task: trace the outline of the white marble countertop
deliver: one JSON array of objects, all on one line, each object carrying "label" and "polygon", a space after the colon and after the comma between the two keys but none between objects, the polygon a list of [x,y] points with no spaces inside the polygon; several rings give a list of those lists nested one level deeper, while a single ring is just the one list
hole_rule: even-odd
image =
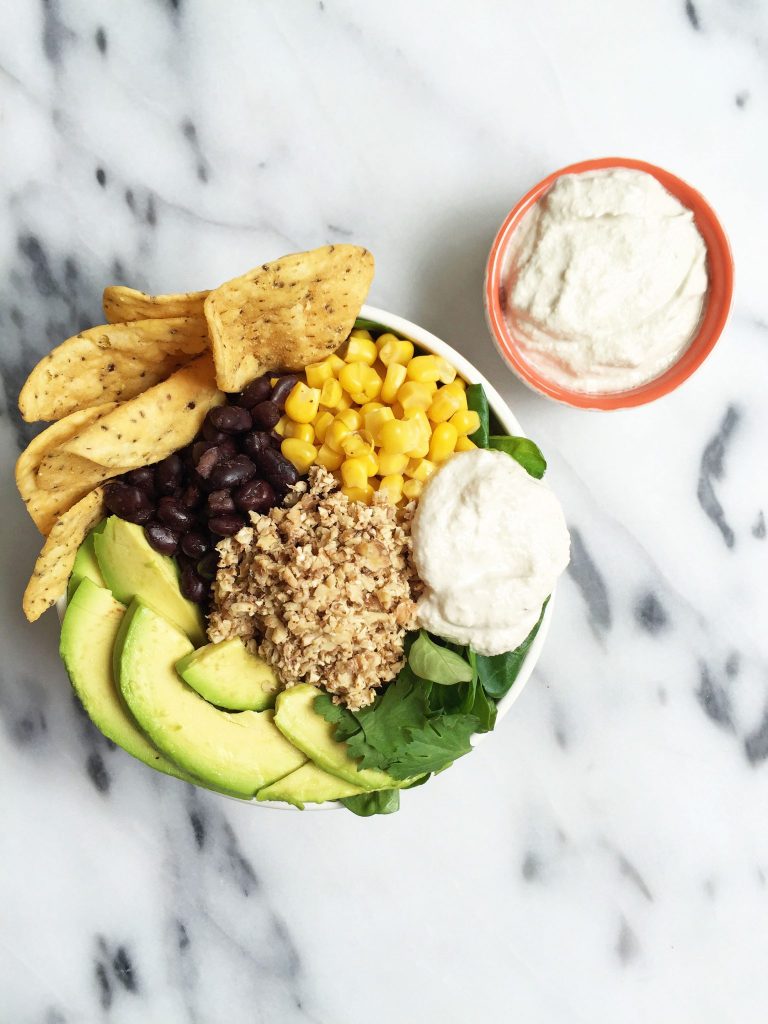
[{"label": "white marble countertop", "polygon": [[[768,889],[768,575],[766,451],[768,432],[768,307],[765,296],[768,4],[693,0],[621,0],[615,3],[322,0],[142,0],[111,6],[91,0],[0,1],[0,330],[3,379],[0,721],[0,1017],[11,1024],[275,1022],[325,1024],[504,1021],[526,1024],[712,1024],[765,1022]],[[11,485],[14,454],[30,433],[14,411],[17,388],[36,359],[54,343],[99,319],[101,287],[117,280],[156,291],[201,288],[281,253],[342,239],[367,244],[378,260],[370,302],[414,319],[462,350],[492,378],[546,454],[574,536],[574,556],[540,667],[496,736],[436,781],[407,795],[399,815],[365,820],[346,813],[279,813],[237,804],[149,772],[100,738],[78,712],[59,660],[54,614],[32,627],[21,618],[20,594],[40,542]],[[707,194],[729,230],[738,267],[734,314],[714,355],[678,394],[632,413],[590,414],[557,407],[523,390],[498,359],[484,327],[481,299],[484,260],[496,227],[516,199],[549,171],[577,159],[613,153],[649,159],[685,177]]]}]

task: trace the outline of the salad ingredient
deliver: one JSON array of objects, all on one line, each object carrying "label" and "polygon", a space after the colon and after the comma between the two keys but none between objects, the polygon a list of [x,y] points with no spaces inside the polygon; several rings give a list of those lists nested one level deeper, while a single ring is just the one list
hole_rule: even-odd
[{"label": "salad ingredient", "polygon": [[516,680],[523,663],[537,635],[550,598],[544,601],[538,620],[526,638],[515,650],[492,656],[471,653],[480,684],[487,695],[496,700],[501,700],[509,691]]},{"label": "salad ingredient", "polygon": [[608,169],[561,176],[526,216],[515,235],[507,285],[507,318],[525,358],[551,380],[568,388],[588,393],[621,391],[651,381],[674,363],[690,344],[701,318],[707,291],[706,246],[693,220],[693,215],[649,173],[629,169]]},{"label": "salad ingredient", "polygon": [[204,643],[205,636],[203,619],[199,608],[180,594],[177,568],[171,559],[159,553],[150,546],[141,527],[111,515],[101,533],[94,534],[94,546],[99,568],[107,585],[117,600],[127,605],[135,598],[145,601],[160,612],[182,631],[196,644]]},{"label": "salad ingredient", "polygon": [[67,608],[61,627],[60,653],[75,691],[89,717],[104,736],[124,749],[135,758],[162,772],[192,782],[190,777],[162,755],[138,728],[125,706],[117,688],[112,671],[112,652],[126,608],[114,598],[110,592],[86,578],[79,585]]},{"label": "salad ingredient", "polygon": [[365,792],[358,786],[330,774],[311,762],[309,762],[283,778],[260,790],[257,794],[257,800],[261,801],[270,800],[290,803],[302,810],[307,803],[321,803],[352,797]]},{"label": "salad ingredient", "polygon": [[[334,738],[334,726],[315,710],[315,704],[322,694],[321,690],[308,684],[300,684],[279,693],[276,700],[275,723],[286,738],[297,748],[305,753],[313,763],[326,772],[366,791],[395,788],[399,785],[395,779],[383,772],[372,769],[360,768],[349,753],[346,744]],[[327,694],[323,697],[335,708]]]},{"label": "salad ingredient", "polygon": [[421,626],[430,632],[462,644],[469,644],[478,654],[493,655],[516,649],[530,632],[539,617],[541,607],[569,560],[569,537],[561,507],[552,492],[503,452],[479,450],[457,454],[429,479],[415,514],[412,529],[414,563],[425,588],[416,613]]},{"label": "salad ingredient", "polygon": [[80,545],[93,526],[104,516],[103,491],[97,487],[60,516],[52,528],[39,555],[23,596],[22,604],[25,615],[30,622],[35,621],[64,594]]},{"label": "salad ingredient", "polygon": [[371,508],[347,498],[327,471],[318,466],[311,470],[309,488],[291,508],[275,508],[218,546],[220,560],[214,588],[214,606],[209,619],[209,636],[215,643],[239,635],[277,670],[286,687],[301,682],[318,683],[353,708],[372,702],[378,687],[396,676],[403,663],[404,635],[413,624],[415,605],[411,593],[413,572],[409,564],[408,514],[398,517],[395,509],[378,498]]},{"label": "salad ingredient", "polygon": [[[209,292],[203,291],[177,294],[149,295],[138,290],[123,286],[107,286],[103,293],[103,308],[108,323],[128,322],[149,319],[160,319],[164,320],[177,317],[194,318],[204,321],[204,302]],[[206,329],[203,322],[202,327]]]},{"label": "salad ingredient", "polygon": [[19,408],[25,421],[57,420],[73,412],[95,405],[130,399],[163,380],[207,349],[208,341],[204,323],[200,319],[180,318],[168,320],[146,320],[91,328],[67,340],[48,353],[32,370],[19,395]]},{"label": "salad ingredient", "polygon": [[94,535],[105,525],[106,519],[93,529],[83,541],[78,549],[73,566],[67,589],[67,600],[70,601],[83,579],[88,579],[101,588],[106,588],[95,554],[94,543]]},{"label": "salad ingredient", "polygon": [[396,813],[400,806],[400,791],[396,789],[362,794],[341,799],[342,804],[356,815],[365,817],[380,814]]},{"label": "salad ingredient", "polygon": [[488,439],[488,448],[505,452],[514,459],[534,478],[541,479],[546,471],[546,461],[537,445],[528,438],[508,436],[491,435]]},{"label": "salad ingredient", "polygon": [[118,682],[122,695],[141,728],[158,748],[182,768],[203,782],[244,797],[253,797],[258,790],[301,766],[307,758],[284,738],[274,724],[272,711],[244,711],[234,714],[215,708],[184,683],[175,670],[175,663],[193,650],[189,640],[161,616],[140,602],[134,602],[124,620]]},{"label": "salad ingredient", "polygon": [[468,409],[477,412],[481,425],[470,435],[470,439],[478,448],[488,448],[490,421],[490,410],[483,386],[479,384],[472,384],[467,386],[466,392]]},{"label": "salad ingredient", "polygon": [[442,685],[453,685],[463,682],[470,682],[473,677],[472,667],[457,653],[434,642],[425,632],[421,631],[411,647],[408,656],[408,663],[415,674],[423,679]]},{"label": "salad ingredient", "polygon": [[274,706],[275,695],[280,688],[280,682],[273,668],[262,659],[248,651],[240,638],[234,638],[218,644],[208,644],[187,655],[176,664],[176,669],[186,683],[208,701],[218,707],[230,710],[253,710],[258,711]]},{"label": "salad ingredient", "polygon": [[250,381],[276,365],[291,369],[302,369],[336,349],[348,336],[372,281],[374,268],[373,256],[366,249],[350,245],[329,245],[309,252],[293,254],[263,265],[211,291],[204,305],[216,370],[217,383],[223,391],[238,392]]}]

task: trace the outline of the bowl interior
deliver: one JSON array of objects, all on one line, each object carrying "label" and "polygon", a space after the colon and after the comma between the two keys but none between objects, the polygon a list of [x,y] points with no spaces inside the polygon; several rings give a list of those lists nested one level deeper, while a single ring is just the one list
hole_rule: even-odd
[{"label": "bowl interior", "polygon": [[[493,337],[502,355],[522,381],[542,395],[578,408],[609,410],[640,405],[654,400],[674,390],[694,372],[713,348],[724,328],[730,309],[733,290],[733,260],[728,239],[713,209],[700,193],[683,180],[663,169],[639,160],[611,157],[579,162],[554,172],[530,190],[510,212],[501,227],[492,246],[486,270],[485,291],[486,313]],[[705,308],[697,333],[681,357],[660,376],[644,384],[625,391],[607,394],[590,394],[571,390],[555,384],[539,373],[523,356],[504,315],[504,270],[511,240],[522,219],[560,176],[610,168],[629,168],[649,173],[693,213],[694,221],[706,245],[709,283]]]}]

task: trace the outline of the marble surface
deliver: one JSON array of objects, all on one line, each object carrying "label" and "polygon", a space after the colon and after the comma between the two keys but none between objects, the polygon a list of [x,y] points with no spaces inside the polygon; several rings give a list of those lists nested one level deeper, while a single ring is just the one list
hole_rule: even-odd
[{"label": "marble surface", "polygon": [[[768,4],[711,0],[621,0],[617,3],[423,2],[144,0],[111,6],[90,0],[0,1],[0,357],[3,377],[0,722],[0,1017],[11,1024],[275,1022],[329,1024],[516,1020],[524,1024],[712,1024],[765,1021],[768,888],[768,562],[765,439],[768,434],[768,307],[765,296]],[[398,816],[366,820],[341,812],[302,815],[253,809],[154,775],[102,740],[77,711],[58,657],[55,615],[29,627],[20,614],[20,594],[40,542],[11,486],[14,455],[32,431],[19,422],[14,399],[26,372],[53,343],[100,318],[101,287],[116,280],[158,291],[201,288],[284,252],[347,238],[371,246],[378,260],[371,302],[414,319],[466,353],[494,381],[546,453],[573,532],[574,556],[539,670],[495,736],[438,780],[407,795]],[[681,391],[649,408],[607,415],[568,411],[530,394],[504,369],[486,333],[481,304],[482,265],[496,227],[515,200],[550,170],[582,157],[622,153],[660,163],[699,186],[720,212],[735,248],[737,288],[731,322],[713,356]]]}]

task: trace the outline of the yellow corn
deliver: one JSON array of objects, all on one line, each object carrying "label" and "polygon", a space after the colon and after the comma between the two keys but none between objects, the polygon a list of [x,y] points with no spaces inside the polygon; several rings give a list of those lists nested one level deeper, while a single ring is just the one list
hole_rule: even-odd
[{"label": "yellow corn", "polygon": [[366,329],[356,329],[351,330],[350,337],[353,338],[361,338],[365,339],[372,340],[372,336],[370,332]]},{"label": "yellow corn", "polygon": [[289,421],[286,428],[284,437],[298,439],[310,444],[315,440],[315,430],[311,423],[297,423],[293,421]]},{"label": "yellow corn", "polygon": [[362,426],[362,415],[356,410],[350,408],[341,411],[336,415],[336,419],[340,422],[344,423],[351,430],[359,430]]},{"label": "yellow corn", "polygon": [[387,501],[392,504],[397,504],[403,496],[404,477],[400,474],[388,474],[381,479],[379,486],[378,491],[386,496]]},{"label": "yellow corn", "polygon": [[457,375],[451,383],[453,387],[464,392],[466,391],[467,385],[465,381]]},{"label": "yellow corn", "polygon": [[345,362],[349,364],[357,362],[361,362],[371,367],[376,360],[378,355],[377,347],[370,337],[366,338],[354,334],[349,338],[344,355]]},{"label": "yellow corn", "polygon": [[447,421],[456,413],[461,409],[461,398],[455,391],[444,388],[438,389],[427,411],[428,418],[434,423],[438,423]]},{"label": "yellow corn", "polygon": [[352,487],[342,486],[341,491],[350,501],[358,501],[370,505],[373,499],[374,491],[372,486],[369,484],[364,487]]},{"label": "yellow corn", "polygon": [[431,381],[435,382],[439,379],[441,371],[440,364],[437,357],[433,355],[423,355],[414,357],[409,363],[407,369],[408,379],[421,382]]},{"label": "yellow corn", "polygon": [[475,432],[480,426],[480,418],[478,413],[473,410],[459,410],[451,416],[449,421],[456,429],[459,436],[466,436]]},{"label": "yellow corn", "polygon": [[286,399],[285,408],[286,415],[297,423],[311,423],[318,411],[320,396],[320,389],[312,388],[300,381],[294,387]]},{"label": "yellow corn", "polygon": [[274,429],[280,436],[286,436],[286,432],[288,425],[290,421],[287,416],[283,415],[280,419],[276,425]]},{"label": "yellow corn", "polygon": [[403,489],[403,494],[409,501],[419,498],[422,492],[424,484],[419,480],[413,479],[409,479],[404,482]]},{"label": "yellow corn", "polygon": [[411,342],[397,338],[391,334],[383,334],[377,340],[377,345],[379,352],[379,359],[386,367],[394,363],[405,365],[413,358],[414,347]]},{"label": "yellow corn", "polygon": [[338,470],[344,461],[344,456],[339,452],[333,450],[327,444],[323,444],[319,450],[316,459],[316,463],[331,471]]},{"label": "yellow corn", "polygon": [[335,409],[338,407],[343,394],[343,390],[341,385],[337,379],[330,377],[321,385],[319,404],[330,409]]},{"label": "yellow corn", "polygon": [[338,377],[338,374],[345,364],[344,360],[337,354],[334,353],[326,357],[325,361],[331,366],[333,375]]},{"label": "yellow corn", "polygon": [[372,450],[371,445],[357,432],[346,435],[341,441],[341,448],[347,457],[354,457],[363,455]]},{"label": "yellow corn", "polygon": [[357,404],[364,404],[377,398],[381,390],[382,380],[372,367],[361,361],[348,363],[339,374],[339,381],[344,389]]},{"label": "yellow corn", "polygon": [[328,360],[323,360],[318,362],[308,364],[305,368],[305,375],[309,386],[315,388],[322,388],[323,383],[334,376],[333,368]]},{"label": "yellow corn", "polygon": [[404,365],[397,363],[391,363],[386,369],[384,381],[381,390],[381,397],[384,402],[391,403],[395,401],[399,388],[404,384],[407,374],[407,370]]},{"label": "yellow corn", "polygon": [[336,418],[328,427],[325,434],[324,445],[336,452],[342,453],[341,441],[352,432],[352,428],[338,418]]},{"label": "yellow corn", "polygon": [[323,442],[328,428],[334,419],[333,413],[324,409],[315,417],[314,424],[315,435],[318,441]]},{"label": "yellow corn", "polygon": [[311,465],[315,462],[318,455],[318,449],[311,444],[296,438],[285,438],[281,445],[281,452],[294,466],[300,474],[306,473]]},{"label": "yellow corn", "polygon": [[363,404],[359,410],[360,413],[364,420],[368,413],[372,412],[378,409],[384,408],[383,403],[378,401],[372,401]]},{"label": "yellow corn", "polygon": [[365,428],[372,436],[375,443],[379,443],[379,435],[381,427],[384,423],[395,418],[391,408],[383,406],[378,409],[369,412],[364,416]]},{"label": "yellow corn", "polygon": [[342,411],[348,409],[352,406],[353,402],[352,397],[342,390],[342,395],[336,407],[337,412]]},{"label": "yellow corn", "polygon": [[428,388],[422,382],[408,381],[397,390],[397,399],[405,412],[414,409],[421,409],[425,411],[431,404],[431,394]]},{"label": "yellow corn", "polygon": [[395,401],[397,402],[392,403],[391,408],[394,415],[396,419],[401,419],[405,418],[405,415],[403,407],[399,401]]},{"label": "yellow corn", "polygon": [[380,444],[384,451],[391,453],[407,453],[418,440],[418,428],[412,421],[391,419],[382,424],[379,433]]},{"label": "yellow corn", "polygon": [[430,440],[432,432],[432,427],[425,413],[422,409],[414,409],[406,412],[406,418],[415,425],[417,432],[416,439],[412,447],[406,453],[412,458],[423,458],[429,453]]},{"label": "yellow corn", "polygon": [[440,423],[433,430],[429,448],[429,458],[432,462],[439,463],[443,462],[454,452],[458,434],[455,427],[449,423]]},{"label": "yellow corn", "polygon": [[477,448],[474,442],[472,442],[468,436],[460,436],[456,442],[455,451],[460,452],[473,450]]},{"label": "yellow corn", "polygon": [[437,468],[434,463],[425,458],[410,460],[405,470],[405,475],[410,478],[418,480],[424,483],[434,473]]},{"label": "yellow corn", "polygon": [[341,473],[344,487],[363,488],[368,485],[368,478],[367,467],[364,460],[360,458],[355,457],[348,458],[341,464]]},{"label": "yellow corn", "polygon": [[379,471],[379,466],[378,459],[372,448],[368,448],[363,454],[359,456],[365,465],[368,477],[375,477]]},{"label": "yellow corn", "polygon": [[404,453],[386,452],[381,448],[377,454],[379,466],[379,471],[382,476],[386,476],[403,473],[409,462],[408,456]]}]

